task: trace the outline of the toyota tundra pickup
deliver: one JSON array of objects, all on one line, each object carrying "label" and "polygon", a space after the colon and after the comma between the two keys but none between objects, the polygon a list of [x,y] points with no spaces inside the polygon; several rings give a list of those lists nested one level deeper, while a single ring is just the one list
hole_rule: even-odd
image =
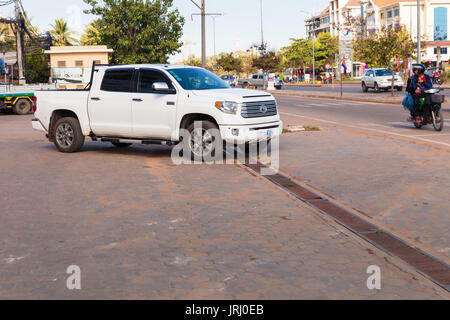
[{"label": "toyota tundra pickup", "polygon": [[[34,113],[32,124],[34,129],[45,133],[50,142],[54,143],[59,151],[67,153],[76,152],[82,148],[86,137],[90,137],[93,141],[111,142],[115,147],[127,147],[133,144],[176,144],[182,141],[187,145],[192,157],[204,156],[212,153],[216,145],[212,138],[212,130],[220,133],[221,142],[240,144],[247,144],[271,139],[280,135],[283,129],[283,124],[278,114],[276,101],[272,95],[265,92],[242,89],[233,89],[213,73],[198,67],[167,65],[127,65],[115,66],[94,64],[89,85],[83,90],[68,90],[36,91],[33,107]],[[189,133],[187,138],[182,133]]]}]

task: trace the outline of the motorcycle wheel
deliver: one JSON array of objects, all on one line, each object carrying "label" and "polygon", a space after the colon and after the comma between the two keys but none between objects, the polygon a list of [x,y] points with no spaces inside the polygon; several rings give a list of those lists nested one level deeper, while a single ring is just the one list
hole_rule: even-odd
[{"label": "motorcycle wheel", "polygon": [[433,126],[436,131],[442,131],[444,127],[444,119],[442,114],[439,109],[437,109],[431,111],[432,116],[432,120]]}]

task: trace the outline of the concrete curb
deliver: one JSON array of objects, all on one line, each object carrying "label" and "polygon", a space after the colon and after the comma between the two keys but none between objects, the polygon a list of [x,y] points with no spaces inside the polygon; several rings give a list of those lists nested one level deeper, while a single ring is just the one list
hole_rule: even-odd
[{"label": "concrete curb", "polygon": [[403,98],[398,98],[398,100],[394,101],[384,100],[382,101],[378,100],[358,98],[329,96],[323,95],[302,94],[294,92],[287,91],[283,91],[277,90],[279,91],[267,91],[274,95],[289,96],[307,98],[319,99],[338,100],[344,101],[363,102],[368,102],[373,103],[384,104],[401,105],[402,101]]}]

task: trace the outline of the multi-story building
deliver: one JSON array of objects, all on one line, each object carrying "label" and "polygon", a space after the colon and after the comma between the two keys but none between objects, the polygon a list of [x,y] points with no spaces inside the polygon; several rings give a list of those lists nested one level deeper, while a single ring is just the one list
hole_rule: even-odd
[{"label": "multi-story building", "polygon": [[[434,66],[450,59],[450,42],[448,38],[448,22],[450,11],[450,0],[421,0],[420,14],[421,18],[421,29],[420,29],[422,44],[422,61]],[[418,8],[416,0],[368,0],[365,10],[367,17],[367,24],[368,30],[375,30],[384,26],[390,28],[401,25],[407,28],[413,41],[417,43],[417,12]]]},{"label": "multi-story building", "polygon": [[[401,25],[406,27],[410,34],[412,41],[417,42],[417,0],[331,0],[328,8],[323,11],[329,13],[329,25],[328,29],[322,28],[317,17],[305,20],[309,37],[320,32],[329,32],[333,35],[339,37],[340,47],[340,56],[346,60],[347,66],[351,68],[357,77],[361,72],[357,62],[353,63],[352,58],[351,45],[354,35],[345,28],[348,15],[359,19],[363,13],[368,32],[375,32],[383,26],[390,28]],[[450,0],[421,0],[420,14],[421,18],[422,60],[431,66],[435,66],[450,59],[450,41],[448,34],[450,11]]]},{"label": "multi-story building", "polygon": [[317,37],[319,33],[325,32],[329,32],[331,31],[330,26],[330,12],[329,7],[316,16],[311,17],[305,20],[305,24],[306,30],[308,37],[309,38]]}]

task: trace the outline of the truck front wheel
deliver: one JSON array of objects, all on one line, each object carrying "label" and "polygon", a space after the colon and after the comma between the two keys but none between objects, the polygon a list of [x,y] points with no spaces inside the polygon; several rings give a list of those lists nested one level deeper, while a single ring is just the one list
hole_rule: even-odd
[{"label": "truck front wheel", "polygon": [[84,143],[85,139],[84,135],[82,133],[81,128],[79,122],[76,118],[69,117],[65,117],[57,121],[54,128],[55,128],[54,134],[55,140],[55,145],[60,152],[67,153],[71,153],[78,152],[82,147]]},{"label": "truck front wheel", "polygon": [[223,152],[223,150],[218,150],[221,140],[219,129],[217,125],[211,121],[207,121],[203,120],[200,124],[193,123],[188,127],[189,137],[186,142],[190,151],[192,160],[202,159],[200,160],[204,161],[207,159],[213,159],[216,155],[217,152]]},{"label": "truck front wheel", "polygon": [[31,110],[31,103],[29,100],[25,99],[21,99],[17,101],[13,108],[13,110],[14,114],[19,115],[24,115],[28,114]]}]

